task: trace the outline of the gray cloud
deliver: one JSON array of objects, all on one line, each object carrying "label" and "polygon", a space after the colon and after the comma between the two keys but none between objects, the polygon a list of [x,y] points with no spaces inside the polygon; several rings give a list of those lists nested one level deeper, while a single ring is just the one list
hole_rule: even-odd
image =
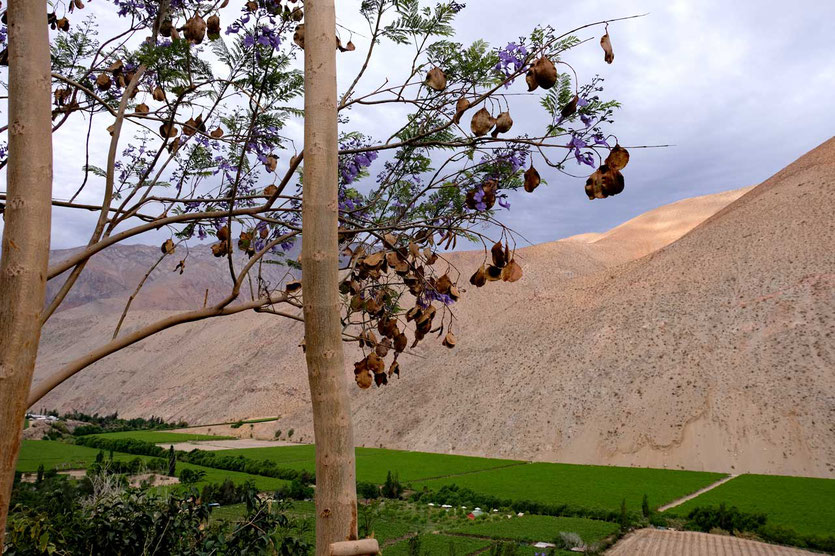
[{"label": "gray cloud", "polygon": [[[562,2],[536,0],[522,4],[487,0],[470,0],[458,19],[459,41],[468,43],[481,37],[499,47],[543,23],[565,30],[598,20],[649,12],[647,17],[613,24],[609,27],[616,55],[614,65],[605,65],[597,40],[601,28],[581,30],[578,37],[593,39],[566,56],[585,82],[597,72],[605,78],[605,95],[623,102],[613,129],[623,145],[674,144],[666,149],[635,149],[626,172],[627,190],[612,199],[588,201],[583,192],[583,180],[566,177],[537,164],[547,184],[531,196],[520,192],[511,199],[512,209],[501,216],[514,229],[534,243],[581,233],[606,230],[651,208],[684,198],[758,183],[834,134],[835,116],[835,64],[825,23],[835,20],[835,3],[806,0],[793,1],[789,10],[784,2],[747,0],[734,3],[718,0],[697,1]],[[77,189],[87,123],[79,118],[66,124],[55,136],[55,197],[67,198]],[[356,12],[359,1],[339,2],[339,23],[356,32],[357,53],[340,56],[340,83],[344,89],[361,62],[368,32]],[[374,59],[358,90],[368,91],[383,83],[386,76],[405,74],[412,62],[407,48],[386,47],[381,56]],[[84,244],[95,220],[92,214],[78,215],[56,209],[52,233],[54,248]],[[403,113],[398,108],[352,111],[351,127],[383,140]],[[516,96],[510,105],[519,130],[535,130],[545,116],[535,100]],[[104,165],[109,139],[104,116],[92,130],[93,164]],[[113,22],[112,5],[92,2],[87,6],[104,17],[102,28]],[[101,184],[93,184],[79,199],[84,202],[100,203]],[[298,122],[287,128],[292,137],[302,137]],[[141,237],[141,242],[152,243],[168,233]],[[5,189],[5,175],[1,175],[0,189]],[[588,169],[576,167],[578,175]]]}]

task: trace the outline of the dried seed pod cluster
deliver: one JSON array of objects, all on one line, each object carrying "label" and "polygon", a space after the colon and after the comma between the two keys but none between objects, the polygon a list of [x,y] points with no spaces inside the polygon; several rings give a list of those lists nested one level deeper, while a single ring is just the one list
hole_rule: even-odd
[{"label": "dried seed pod cluster", "polygon": [[[440,259],[434,250],[434,240],[431,232],[421,231],[411,239],[399,238],[391,234],[385,234],[382,249],[368,254],[362,246],[346,247],[342,254],[350,260],[350,272],[340,284],[340,292],[347,299],[348,319],[361,327],[357,339],[360,347],[367,353],[363,359],[355,363],[355,378],[359,388],[368,388],[373,384],[380,386],[387,384],[392,375],[399,375],[400,369],[397,357],[410,346],[407,330],[413,329],[412,348],[432,332],[443,338],[443,345],[449,348],[455,347],[455,338],[445,320],[448,313],[444,307],[460,298],[461,294],[451,274],[435,275],[433,267]],[[404,287],[416,300],[415,305],[403,314],[398,314],[405,292],[399,292]],[[387,357],[393,358],[389,365],[385,361]],[[442,302],[440,306],[433,305],[437,301]]]},{"label": "dried seed pod cluster", "polygon": [[495,179],[489,179],[482,184],[469,191],[466,196],[465,201],[466,206],[472,210],[490,210],[495,204],[497,199],[498,183]]},{"label": "dried seed pod cluster", "polygon": [[551,88],[556,84],[558,75],[554,63],[548,58],[544,56],[534,62],[526,75],[526,81],[529,92],[541,87],[546,90]]},{"label": "dried seed pod cluster", "polygon": [[496,242],[491,249],[491,260],[492,264],[487,265],[483,265],[470,277],[470,283],[478,288],[482,287],[489,281],[496,281],[501,280],[507,282],[515,282],[522,278],[522,267],[515,261],[507,243]]},{"label": "dried seed pod cluster", "polygon": [[606,160],[587,180],[585,187],[586,193],[590,200],[597,198],[600,199],[619,194],[624,190],[625,181],[621,171],[628,163],[629,159],[629,154],[627,150],[617,144],[610,152]]}]

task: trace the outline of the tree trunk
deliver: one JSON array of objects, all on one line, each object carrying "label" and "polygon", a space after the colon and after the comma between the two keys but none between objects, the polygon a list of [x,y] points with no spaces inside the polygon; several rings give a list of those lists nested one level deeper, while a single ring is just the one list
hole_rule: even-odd
[{"label": "tree trunk", "polygon": [[40,335],[40,321],[44,305],[50,234],[52,171],[50,59],[46,2],[42,0],[10,0],[7,11],[9,47],[9,157],[7,168],[7,197],[0,263],[0,548],[3,543],[15,465],[19,449],[27,396],[32,379]]},{"label": "tree trunk", "polygon": [[335,14],[334,0],[306,0],[305,5],[305,113],[302,272],[304,305],[306,356],[313,409],[316,450],[316,556],[327,556],[330,543],[357,539],[357,510],[352,419],[341,337],[340,302],[338,291],[338,155]]}]

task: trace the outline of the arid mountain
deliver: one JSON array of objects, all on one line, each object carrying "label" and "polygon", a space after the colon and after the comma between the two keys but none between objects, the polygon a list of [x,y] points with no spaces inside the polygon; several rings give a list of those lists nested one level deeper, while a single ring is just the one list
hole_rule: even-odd
[{"label": "arid mountain", "polygon": [[[470,288],[456,307],[458,346],[452,351],[428,341],[401,359],[403,377],[384,388],[353,392],[357,442],[367,445],[569,462],[835,476],[835,224],[835,138],[754,188],[682,201],[651,211],[604,234],[589,234],[519,250],[525,277],[515,284],[491,283],[481,289]],[[294,428],[303,441],[312,439],[303,355],[298,348],[303,326],[266,315],[244,314],[175,328],[95,364],[45,399],[43,406],[166,416],[195,422],[260,415],[283,415],[276,428]],[[93,296],[96,300],[55,315],[43,336],[38,376],[109,339],[122,304]],[[457,253],[449,261],[467,275],[484,259],[482,253]],[[164,316],[159,309],[132,311],[127,327]]]}]

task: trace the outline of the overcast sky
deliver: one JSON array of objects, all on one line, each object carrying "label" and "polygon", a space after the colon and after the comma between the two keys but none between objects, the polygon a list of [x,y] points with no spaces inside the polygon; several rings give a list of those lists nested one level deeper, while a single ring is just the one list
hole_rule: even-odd
[{"label": "overcast sky", "polygon": [[[582,233],[603,231],[655,207],[685,198],[759,183],[835,133],[835,56],[832,52],[831,24],[835,19],[835,2],[816,0],[775,1],[679,0],[557,2],[553,0],[506,1],[470,0],[457,21],[458,41],[467,43],[482,37],[495,46],[503,46],[539,24],[550,24],[561,32],[590,22],[648,12],[649,16],[612,24],[609,29],[615,52],[614,65],[605,65],[599,44],[600,27],[579,32],[580,38],[594,38],[566,56],[585,82],[597,72],[605,78],[606,96],[623,102],[613,129],[623,145],[674,144],[671,148],[635,150],[625,171],[626,191],[613,199],[589,201],[583,191],[584,180],[568,178],[537,164],[548,184],[531,195],[521,192],[511,197],[511,210],[500,217],[529,241],[539,243]],[[67,200],[77,188],[87,122],[78,117],[55,134],[55,170],[54,197]],[[350,81],[365,52],[367,32],[355,12],[360,0],[337,0],[340,24],[361,34],[352,36],[358,51],[340,55],[340,82]],[[92,226],[92,215],[74,215],[62,210],[54,213],[52,236],[53,248],[64,248],[86,243]],[[359,91],[374,89],[388,75],[412,62],[406,50],[389,48],[373,64]],[[382,140],[396,113],[354,113],[352,127]],[[543,111],[533,102],[521,102],[510,107],[520,132],[542,126]],[[103,167],[109,140],[104,119],[93,134],[94,162]],[[102,0],[88,3],[88,9],[101,15],[104,28],[114,21],[112,4]],[[101,187],[89,189],[80,201],[99,203]],[[158,237],[145,235],[139,241],[156,244]],[[287,132],[300,137],[301,127],[298,123]],[[224,27],[236,13],[228,8]],[[5,175],[1,175],[0,190],[5,189]]]}]

